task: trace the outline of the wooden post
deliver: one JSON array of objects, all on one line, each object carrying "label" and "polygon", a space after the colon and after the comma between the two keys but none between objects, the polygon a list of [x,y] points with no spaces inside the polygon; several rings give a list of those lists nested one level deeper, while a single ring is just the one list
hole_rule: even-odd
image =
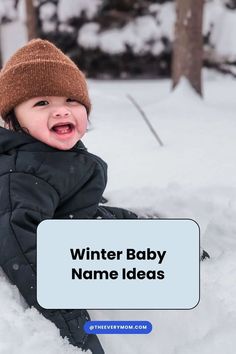
[{"label": "wooden post", "polygon": [[202,95],[201,74],[203,51],[202,21],[203,13],[203,0],[176,0],[176,16],[177,16],[175,28],[175,38],[173,47],[172,72],[173,88],[177,85],[181,77],[186,77],[196,92]]},{"label": "wooden post", "polygon": [[33,39],[37,37],[37,29],[36,12],[33,4],[33,0],[25,0],[26,18],[26,25],[27,29],[28,39],[29,40]]}]

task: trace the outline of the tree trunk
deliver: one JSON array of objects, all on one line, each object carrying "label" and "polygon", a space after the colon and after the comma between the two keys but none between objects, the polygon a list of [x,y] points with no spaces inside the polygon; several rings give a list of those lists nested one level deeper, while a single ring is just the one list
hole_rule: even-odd
[{"label": "tree trunk", "polygon": [[202,96],[201,77],[201,73],[203,53],[202,19],[203,15],[203,4],[204,0],[176,0],[176,16],[177,16],[175,28],[175,37],[173,49],[172,68],[172,72],[173,88],[177,85],[181,77],[186,77],[194,89]]},{"label": "tree trunk", "polygon": [[33,39],[37,37],[37,29],[36,12],[33,4],[33,0],[25,0],[26,18],[26,25],[27,29],[28,39],[29,40]]}]

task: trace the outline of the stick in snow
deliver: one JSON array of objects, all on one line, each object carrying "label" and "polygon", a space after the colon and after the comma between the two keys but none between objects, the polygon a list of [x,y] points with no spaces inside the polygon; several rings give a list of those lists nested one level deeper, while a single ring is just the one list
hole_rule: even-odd
[{"label": "stick in snow", "polygon": [[158,142],[160,146],[164,146],[163,142],[161,140],[156,132],[154,128],[147,117],[145,113],[136,101],[131,95],[127,94],[127,98],[130,100],[140,113],[143,118],[145,122],[148,126],[150,130],[154,136],[155,138]]}]

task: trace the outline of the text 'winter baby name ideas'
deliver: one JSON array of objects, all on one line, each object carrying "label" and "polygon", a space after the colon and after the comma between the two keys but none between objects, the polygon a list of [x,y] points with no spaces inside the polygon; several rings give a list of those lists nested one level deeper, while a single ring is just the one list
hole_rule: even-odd
[{"label": "text 'winter baby name ideas'", "polygon": [[139,219],[127,220],[45,220],[38,226],[37,235],[37,299],[40,305],[48,309],[70,309],[74,308],[99,309],[189,309],[194,307],[198,304],[200,297],[199,277],[200,237],[199,227],[195,221],[188,219],[167,219],[143,220]]},{"label": "text 'winter baby name ideas'", "polygon": [[[129,248],[124,252],[120,250],[116,251],[111,250],[107,251],[104,248],[99,251],[95,250],[91,250],[90,247],[87,247],[82,249],[70,249],[72,259],[75,260],[121,260],[122,257],[124,257],[128,260],[154,260],[158,264],[162,264],[166,254],[166,251],[152,250],[149,247],[145,250],[136,251],[135,249]],[[142,270],[138,270],[135,268],[128,270],[126,268],[122,268],[120,272],[116,270],[91,270],[79,268],[72,268],[72,279],[86,279],[88,280],[95,279],[93,280],[110,279],[116,280],[120,275],[122,279],[164,279],[164,270],[150,270],[146,272]]]}]

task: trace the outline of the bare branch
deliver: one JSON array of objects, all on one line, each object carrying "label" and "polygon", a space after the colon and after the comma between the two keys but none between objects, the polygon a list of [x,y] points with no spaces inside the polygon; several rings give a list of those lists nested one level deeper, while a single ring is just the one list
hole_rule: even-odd
[{"label": "bare branch", "polygon": [[151,132],[155,138],[158,142],[160,146],[164,146],[163,142],[162,141],[156,132],[154,128],[150,122],[147,116],[140,106],[137,102],[131,95],[127,94],[127,97],[137,109],[141,115]]}]

